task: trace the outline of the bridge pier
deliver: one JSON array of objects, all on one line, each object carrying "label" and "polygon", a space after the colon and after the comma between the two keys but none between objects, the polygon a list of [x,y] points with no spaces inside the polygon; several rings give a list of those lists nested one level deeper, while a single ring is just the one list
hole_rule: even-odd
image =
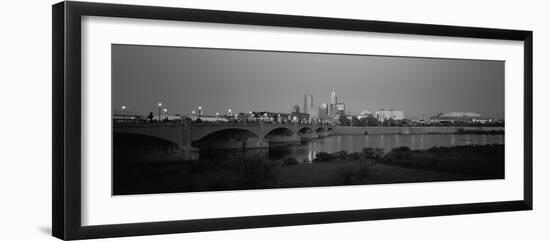
[{"label": "bridge pier", "polygon": [[309,140],[318,139],[319,137],[320,136],[316,133],[307,133],[305,134],[301,134],[300,136],[301,140]]},{"label": "bridge pier", "polygon": [[326,131],[319,131],[321,132],[317,132],[317,136],[320,138],[329,136],[328,132]]},{"label": "bridge pier", "polygon": [[300,136],[296,135],[298,134],[294,134],[290,136],[274,136],[269,138],[269,140],[268,140],[270,145],[273,144],[286,144],[299,143],[301,140]]},{"label": "bridge pier", "polygon": [[250,137],[248,138],[239,139],[221,140],[210,140],[201,142],[197,142],[193,144],[201,150],[218,149],[244,149],[261,148],[265,148],[269,147],[269,142],[263,139],[256,137]]},{"label": "bridge pier", "polygon": [[181,160],[193,160],[191,161],[199,160],[199,149],[191,146],[180,146],[180,150]]},{"label": "bridge pier", "polygon": [[266,140],[262,138],[255,138],[251,140],[247,140],[245,146],[244,144],[244,148],[268,148],[269,146],[269,142]]}]

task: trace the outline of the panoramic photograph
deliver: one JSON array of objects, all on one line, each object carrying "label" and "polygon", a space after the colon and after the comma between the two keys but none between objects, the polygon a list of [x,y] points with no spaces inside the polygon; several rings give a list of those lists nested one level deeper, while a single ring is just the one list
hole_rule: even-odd
[{"label": "panoramic photograph", "polygon": [[111,44],[112,195],[121,195],[285,188],[303,188],[350,185],[365,185],[503,179],[505,175],[504,61],[494,60],[456,59],[301,52]]}]

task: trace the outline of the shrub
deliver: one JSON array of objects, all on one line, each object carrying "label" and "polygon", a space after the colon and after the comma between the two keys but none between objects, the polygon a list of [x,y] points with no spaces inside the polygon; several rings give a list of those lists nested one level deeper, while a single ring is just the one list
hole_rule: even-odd
[{"label": "shrub", "polygon": [[382,148],[376,148],[366,147],[362,149],[362,151],[364,158],[379,160],[384,156],[384,152]]},{"label": "shrub", "polygon": [[334,159],[332,155],[326,152],[319,152],[321,153],[317,153],[315,158],[314,161],[315,162],[326,162],[333,161]]},{"label": "shrub", "polygon": [[439,171],[450,172],[501,178],[504,176],[504,145],[500,144],[492,145],[474,145],[446,147],[434,147],[424,150],[411,151],[409,148],[403,147],[393,149],[385,155],[381,162],[385,164],[399,165],[405,167],[421,168]]},{"label": "shrub", "polygon": [[343,150],[341,151],[339,151],[331,155],[335,158],[339,160],[346,160],[348,156],[348,155],[347,151]]},{"label": "shrub", "polygon": [[360,160],[364,159],[364,154],[361,152],[355,152],[349,153],[346,151],[342,150],[331,154],[332,153],[323,152],[317,153],[315,159],[312,161],[317,162],[326,162],[342,160]]},{"label": "shrub", "polygon": [[399,162],[401,160],[410,158],[412,153],[409,147],[403,147],[394,148],[389,152],[382,158],[382,162],[395,164]]},{"label": "shrub", "polygon": [[400,153],[407,153],[411,151],[412,150],[408,147],[406,146],[403,146],[399,147],[392,149],[392,151]]},{"label": "shrub", "polygon": [[288,157],[284,159],[283,158],[282,165],[294,165],[298,164],[298,162],[295,158],[291,157]]},{"label": "shrub", "polygon": [[359,160],[364,158],[363,153],[361,152],[353,152],[348,154],[347,159],[352,160]]}]

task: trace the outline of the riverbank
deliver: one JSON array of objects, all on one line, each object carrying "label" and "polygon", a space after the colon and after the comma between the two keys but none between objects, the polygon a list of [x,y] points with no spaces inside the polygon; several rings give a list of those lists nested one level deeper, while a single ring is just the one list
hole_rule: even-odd
[{"label": "riverbank", "polygon": [[348,153],[344,151],[333,153],[318,153],[313,163],[300,163],[292,157],[274,161],[259,156],[236,155],[231,158],[222,160],[206,160],[198,162],[121,165],[114,165],[114,195],[181,192],[233,190],[279,188],[331,186],[348,185],[379,184],[421,182],[495,179],[504,177],[504,145],[485,145],[481,146],[466,146],[442,148],[433,148],[416,152],[406,148],[397,148],[387,153],[378,148],[364,148],[362,152]]},{"label": "riverbank", "polygon": [[438,127],[434,126],[426,127],[365,127],[343,126],[334,126],[333,129],[333,135],[368,135],[391,134],[504,134],[504,127]]}]

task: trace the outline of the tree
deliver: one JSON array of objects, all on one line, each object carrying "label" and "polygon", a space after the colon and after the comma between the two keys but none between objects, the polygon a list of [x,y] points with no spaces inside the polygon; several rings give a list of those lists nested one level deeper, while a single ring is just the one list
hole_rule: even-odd
[{"label": "tree", "polygon": [[372,114],[370,115],[369,115],[365,118],[362,119],[365,120],[366,124],[366,126],[378,126],[379,124],[378,118],[377,120]]},{"label": "tree", "polygon": [[343,126],[349,126],[351,123],[351,121],[347,119],[348,118],[344,115],[340,115],[339,120],[339,124]]},{"label": "tree", "polygon": [[386,119],[384,122],[384,125],[387,126],[394,126],[396,125],[396,121],[392,118],[388,118],[390,119]]},{"label": "tree", "polygon": [[353,126],[363,126],[362,123],[357,116],[353,116],[351,122]]}]

